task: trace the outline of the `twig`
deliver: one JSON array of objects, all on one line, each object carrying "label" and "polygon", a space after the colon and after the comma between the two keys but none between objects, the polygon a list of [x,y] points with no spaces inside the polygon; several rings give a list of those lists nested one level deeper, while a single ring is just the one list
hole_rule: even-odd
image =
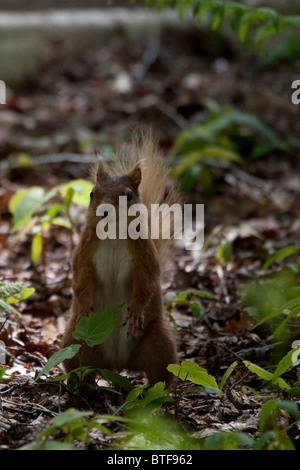
[{"label": "twig", "polygon": [[[59,153],[57,154],[53,154],[37,156],[32,158],[33,165],[41,165],[51,163],[55,163],[68,162],[88,164],[92,163],[96,161],[98,157],[96,156],[71,153]],[[23,167],[23,165],[17,160],[7,159],[0,162],[0,171],[8,169],[13,168],[13,169]]]},{"label": "twig", "polygon": [[[4,407],[8,409],[12,409],[15,411],[19,411],[26,414],[31,414],[36,410],[38,410],[46,413],[52,415],[50,416],[55,416],[58,414],[56,413],[51,411],[45,407],[39,404],[33,403],[27,403],[15,402],[2,398],[2,402],[4,403]],[[32,411],[27,411],[22,409],[16,408],[15,407],[15,406],[22,407],[33,407]],[[12,407],[8,406],[10,405],[15,405]],[[8,405],[7,407],[5,404],[6,402]]]},{"label": "twig", "polygon": [[224,271],[221,265],[216,266],[216,270],[218,277],[220,281],[221,288],[222,288],[225,300],[225,303],[228,305],[230,302],[230,298],[228,292],[228,290],[225,284],[224,277]]},{"label": "twig", "polygon": [[159,35],[151,33],[148,42],[147,46],[143,55],[140,62],[134,68],[132,76],[135,81],[139,82],[143,79],[151,65],[155,62],[158,57],[159,52],[161,44]]},{"label": "twig", "polygon": [[187,127],[188,121],[171,106],[164,102],[156,102],[156,107],[160,112],[164,114],[170,119],[181,129],[183,129]]},{"label": "twig", "polygon": [[0,333],[8,320],[8,317],[6,317],[4,321],[3,321],[1,326],[0,327]]}]

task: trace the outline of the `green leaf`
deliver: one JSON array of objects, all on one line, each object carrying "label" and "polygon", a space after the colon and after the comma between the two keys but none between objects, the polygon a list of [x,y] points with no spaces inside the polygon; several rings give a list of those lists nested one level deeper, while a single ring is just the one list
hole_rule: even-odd
[{"label": "green leaf", "polygon": [[3,322],[10,324],[14,326],[17,326],[17,323],[10,320],[4,317],[0,317],[0,323],[5,323]]},{"label": "green leaf", "polygon": [[60,350],[53,354],[48,361],[45,366],[40,373],[39,373],[34,382],[36,382],[41,376],[47,372],[53,367],[55,367],[63,362],[64,360],[73,358],[78,352],[82,345],[78,344],[73,344],[69,346]]},{"label": "green leaf", "polygon": [[63,210],[64,208],[63,204],[55,203],[50,206],[45,215],[45,219],[51,221],[56,216],[58,212]]},{"label": "green leaf", "polygon": [[275,33],[276,33],[276,29],[272,23],[268,22],[267,23],[262,25],[257,31],[254,38],[254,43],[259,52],[262,53],[263,51],[263,45],[265,40],[270,36]]},{"label": "green leaf", "polygon": [[7,302],[0,298],[0,309],[1,309],[7,313],[10,314],[12,311],[12,307],[8,304],[7,303]]},{"label": "green leaf", "polygon": [[278,326],[274,331],[273,334],[275,336],[280,335],[284,330],[286,323],[292,318],[300,312],[300,303],[294,307],[287,315],[283,321]]},{"label": "green leaf", "polygon": [[262,406],[260,414],[259,423],[259,427],[261,430],[265,428],[267,422],[271,414],[274,410],[278,409],[277,402],[277,400],[269,400]]},{"label": "green leaf", "polygon": [[29,167],[33,165],[33,161],[32,157],[28,154],[24,153],[19,153],[17,156],[17,160],[20,165],[24,167]]},{"label": "green leaf", "polygon": [[19,291],[21,290],[22,286],[22,284],[18,282],[14,282],[0,281],[0,297],[6,299],[10,296],[14,295]]},{"label": "green leaf", "polygon": [[220,395],[220,390],[221,389],[208,386],[209,387],[199,386],[194,386],[192,387],[187,389],[184,393],[187,394],[197,392],[204,392],[210,394],[215,394]]},{"label": "green leaf", "polygon": [[111,382],[117,385],[121,388],[127,391],[132,391],[133,387],[130,380],[125,376],[123,376],[113,371],[106,369],[97,369],[98,372],[106,381]]},{"label": "green leaf", "polygon": [[116,307],[105,310],[106,311],[97,312],[89,316],[85,316],[80,318],[73,333],[74,338],[81,341],[85,341],[88,346],[92,347],[100,344],[104,342],[110,336],[113,331],[115,324],[115,318],[119,311],[125,305],[125,301],[124,303]]},{"label": "green leaf", "polygon": [[2,366],[0,364],[0,379],[5,375],[6,369]]},{"label": "green leaf", "polygon": [[294,402],[286,400],[283,400],[279,402],[278,405],[281,409],[285,409],[296,421],[299,420],[300,415],[299,411],[299,407]]},{"label": "green leaf", "polygon": [[[88,206],[90,201],[90,192],[92,191],[93,187],[92,183],[86,180],[82,179],[76,179],[66,184],[61,187],[61,193],[64,198],[68,198],[68,195],[72,194],[72,202],[79,205]],[[71,189],[74,192],[67,192]]]},{"label": "green leaf", "polygon": [[243,432],[239,432],[235,431],[232,432],[228,431],[221,431],[219,432],[215,432],[210,435],[205,439],[204,446],[204,450],[231,450],[249,448],[253,448],[255,440],[247,434]]},{"label": "green leaf", "polygon": [[10,243],[11,247],[12,246],[24,235],[25,235],[30,232],[39,221],[39,217],[34,217],[30,218],[30,214],[24,218],[11,229],[11,233],[13,233],[17,230],[19,226],[23,225],[22,229],[17,234]]},{"label": "green leaf", "polygon": [[290,301],[285,303],[278,308],[262,318],[255,326],[255,328],[259,326],[265,322],[277,316],[283,312],[284,310],[291,309],[299,305],[300,303],[300,296],[297,297]]},{"label": "green leaf", "polygon": [[254,364],[249,361],[244,360],[243,362],[245,365],[249,370],[265,380],[270,380],[273,378],[273,374],[258,366]]},{"label": "green leaf", "polygon": [[31,247],[31,259],[34,264],[37,264],[40,258],[42,251],[43,243],[42,239],[42,235],[40,233],[36,233],[33,237]]},{"label": "green leaf", "polygon": [[224,385],[227,380],[234,370],[237,365],[237,361],[235,361],[228,367],[223,376],[219,385],[220,390],[223,390]]},{"label": "green leaf", "polygon": [[195,301],[190,301],[189,304],[193,316],[198,319],[199,318],[201,317],[201,309],[199,303]]},{"label": "green leaf", "polygon": [[214,295],[206,291],[198,290],[192,291],[190,291],[191,294],[199,297],[214,300],[218,300],[218,298]]},{"label": "green leaf", "polygon": [[180,302],[184,303],[187,299],[188,297],[192,296],[196,296],[201,298],[205,298],[213,300],[218,300],[217,297],[210,293],[206,291],[198,290],[188,290],[182,292],[175,296],[175,297],[172,301],[172,306],[177,305],[175,304]]},{"label": "green leaf", "polygon": [[139,400],[135,402],[134,407],[130,409],[130,413],[134,413],[137,407],[140,408],[150,407],[152,408],[159,408],[164,403],[171,400],[169,393],[165,388],[165,384],[162,382],[157,382],[154,386],[147,390],[144,397]]},{"label": "green leaf", "polygon": [[45,195],[44,188],[36,186],[32,186],[32,187],[20,190],[10,199],[9,204],[9,209],[13,216],[12,221],[13,225],[12,229],[12,233],[15,232],[20,225],[26,225],[30,223],[30,219],[33,214],[39,211],[46,202],[57,194],[60,187],[61,186],[57,186],[49,190]]},{"label": "green leaf", "polygon": [[190,192],[195,185],[197,181],[198,181],[203,171],[204,170],[203,165],[199,164],[196,163],[188,168],[187,169],[183,175],[182,175],[180,183],[180,191],[182,194],[186,194]]},{"label": "green leaf", "polygon": [[57,440],[51,440],[53,439],[49,440],[46,440],[40,443],[37,443],[33,444],[33,448],[29,450],[44,450],[48,451],[55,450],[53,451],[66,450],[77,450],[77,449],[73,444],[66,442],[61,442]]},{"label": "green leaf", "polygon": [[24,288],[26,289],[22,289],[20,293],[17,293],[11,296],[6,299],[6,302],[10,304],[18,302],[26,299],[32,295],[35,291],[35,289],[33,288]]},{"label": "green leaf", "polygon": [[290,401],[286,400],[268,400],[263,406],[261,410],[259,421],[259,429],[263,430],[266,426],[269,419],[274,412],[283,409],[285,410],[297,420],[299,417],[299,410],[296,404]]},{"label": "green leaf", "polygon": [[[220,29],[222,23],[226,17],[230,17],[232,28],[238,35],[241,41],[244,41],[248,36],[249,29],[259,23],[259,31],[264,27],[264,32],[260,34],[260,43],[274,32],[278,32],[285,28],[292,26],[299,29],[300,27],[300,17],[296,15],[284,16],[278,13],[275,9],[268,7],[256,7],[245,5],[242,1],[210,0],[145,0],[145,6],[149,7],[155,4],[157,10],[160,11],[164,7],[176,8],[180,20],[182,20],[184,14],[189,7],[195,20],[197,25],[200,26],[207,14],[211,20],[211,27],[213,30]],[[110,5],[114,0],[108,0]],[[253,44],[253,33],[251,39]],[[133,4],[135,0],[130,0]],[[257,45],[257,40],[254,44]]]},{"label": "green leaf", "polygon": [[230,261],[232,254],[232,243],[228,241],[224,240],[222,240],[222,242],[217,246],[216,253],[216,257],[219,263],[222,264],[226,264]]},{"label": "green leaf", "polygon": [[22,289],[22,290],[20,294],[20,298],[19,300],[21,301],[26,299],[32,295],[35,291],[35,288],[26,288]]},{"label": "green leaf", "polygon": [[56,196],[59,191],[61,187],[61,185],[59,185],[52,188],[48,191],[46,193],[42,198],[41,201],[41,205],[45,204],[47,202],[55,196]]},{"label": "green leaf", "polygon": [[125,401],[127,402],[131,402],[136,400],[138,397],[142,396],[144,389],[148,386],[146,385],[142,385],[137,387],[136,387],[132,389],[126,397]]},{"label": "green leaf", "polygon": [[288,352],[280,361],[273,375],[272,380],[273,383],[276,383],[276,379],[284,373],[288,369],[294,365],[300,355],[300,345],[299,345]]},{"label": "green leaf", "polygon": [[243,361],[243,362],[249,370],[265,380],[270,381],[274,384],[279,386],[284,389],[288,389],[290,388],[288,384],[281,378],[279,377],[273,378],[274,376],[273,374],[258,366],[254,364],[249,361]]},{"label": "green leaf", "polygon": [[61,217],[54,217],[52,220],[52,224],[61,226],[67,228],[71,230],[74,230],[74,228],[71,223],[70,221],[65,218]]},{"label": "green leaf", "polygon": [[8,207],[10,211],[13,215],[12,221],[13,225],[13,231],[26,220],[41,206],[41,201],[44,194],[44,190],[42,187],[34,186],[29,188],[20,190],[10,199]]},{"label": "green leaf", "polygon": [[182,380],[188,380],[199,385],[207,387],[212,387],[219,390],[220,396],[222,393],[218,386],[215,378],[211,375],[203,368],[194,363],[187,361],[183,361],[181,365],[175,364],[170,364],[166,369]]},{"label": "green leaf", "polygon": [[212,24],[212,28],[213,30],[217,30],[219,27],[225,15],[225,5],[221,5],[220,11],[216,12],[216,13],[214,16]]},{"label": "green leaf", "polygon": [[271,256],[266,260],[263,266],[263,269],[266,269],[277,260],[287,257],[299,252],[300,250],[300,246],[288,246],[290,247],[283,248],[278,250]]},{"label": "green leaf", "polygon": [[80,411],[73,408],[71,408],[59,414],[53,419],[53,423],[56,427],[61,428],[67,424],[92,415],[92,411]]},{"label": "green leaf", "polygon": [[196,301],[189,298],[190,297],[198,297],[211,299],[216,300],[218,299],[213,295],[208,292],[204,291],[196,290],[195,291],[191,290],[192,291],[186,291],[182,292],[175,296],[171,303],[172,308],[173,307],[178,303],[182,303],[190,307],[191,311],[195,318],[200,318],[201,314],[201,305]]}]

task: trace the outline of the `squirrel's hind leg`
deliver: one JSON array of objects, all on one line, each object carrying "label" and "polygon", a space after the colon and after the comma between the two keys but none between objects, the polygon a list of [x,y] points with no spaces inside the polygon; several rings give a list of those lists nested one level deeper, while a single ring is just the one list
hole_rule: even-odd
[{"label": "squirrel's hind leg", "polygon": [[146,375],[150,386],[152,386],[157,382],[161,381],[165,382],[167,388],[171,386],[175,378],[173,374],[167,371],[167,365],[177,363],[177,356],[176,345],[171,326],[166,319],[160,319],[151,322],[147,327],[143,336],[131,354],[129,368],[133,370],[143,371]]}]

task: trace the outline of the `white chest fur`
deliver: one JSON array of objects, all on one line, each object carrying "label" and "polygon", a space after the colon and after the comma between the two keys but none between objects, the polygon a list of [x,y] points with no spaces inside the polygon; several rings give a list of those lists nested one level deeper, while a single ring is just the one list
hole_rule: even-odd
[{"label": "white chest fur", "polygon": [[117,305],[116,302],[120,300],[122,302],[128,299],[131,277],[132,265],[132,258],[128,250],[126,240],[112,240],[108,239],[102,241],[94,255],[94,259],[93,260],[99,285],[100,303],[105,303],[106,308]]},{"label": "white chest fur", "polygon": [[93,261],[95,268],[97,280],[97,286],[94,293],[94,307],[95,311],[100,311],[125,303],[124,307],[120,311],[116,319],[116,325],[114,331],[109,339],[100,346],[101,351],[107,364],[106,368],[114,368],[121,369],[125,367],[128,356],[130,352],[130,345],[131,341],[127,338],[127,325],[122,327],[127,315],[127,307],[130,301],[132,293],[132,258],[128,250],[126,240],[112,240],[108,239],[102,241],[94,255]]}]

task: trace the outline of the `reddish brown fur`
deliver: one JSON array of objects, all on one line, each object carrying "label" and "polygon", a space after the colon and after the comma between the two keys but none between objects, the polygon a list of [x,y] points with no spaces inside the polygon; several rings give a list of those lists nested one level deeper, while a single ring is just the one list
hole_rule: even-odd
[{"label": "reddish brown fur", "polygon": [[[126,320],[129,325],[129,330],[137,337],[134,343],[127,342],[131,348],[125,368],[137,371],[144,371],[151,386],[158,381],[165,381],[168,387],[172,381],[172,375],[166,369],[168,364],[177,362],[176,347],[172,329],[164,314],[161,286],[161,269],[162,243],[154,243],[150,238],[133,240],[128,238],[127,242],[128,250],[132,257],[132,271],[126,282],[126,288],[130,298]],[[74,296],[71,307],[71,316],[67,324],[62,343],[62,348],[76,342],[71,334],[81,316],[92,314],[94,310],[93,297],[95,290],[101,291],[104,287],[109,287],[113,298],[115,285],[103,286],[97,279],[93,258],[101,243],[96,234],[96,226],[99,220],[95,212],[98,205],[102,202],[111,203],[117,208],[119,195],[125,195],[129,188],[133,195],[131,203],[146,201],[148,207],[151,202],[149,198],[153,194],[153,203],[160,201],[165,188],[166,180],[166,170],[158,156],[156,148],[152,141],[148,139],[147,143],[148,155],[141,153],[140,158],[146,156],[146,170],[143,171],[141,163],[129,159],[131,167],[125,165],[125,172],[119,171],[124,162],[120,163],[116,174],[110,174],[101,159],[95,172],[96,182],[93,192],[93,198],[88,209],[86,224],[73,257],[73,290]],[[77,356],[65,362],[65,369],[69,371],[81,365],[104,368],[110,368],[108,362],[103,353],[103,345],[97,346],[93,348],[83,345]],[[155,193],[158,187],[159,196]]]}]

